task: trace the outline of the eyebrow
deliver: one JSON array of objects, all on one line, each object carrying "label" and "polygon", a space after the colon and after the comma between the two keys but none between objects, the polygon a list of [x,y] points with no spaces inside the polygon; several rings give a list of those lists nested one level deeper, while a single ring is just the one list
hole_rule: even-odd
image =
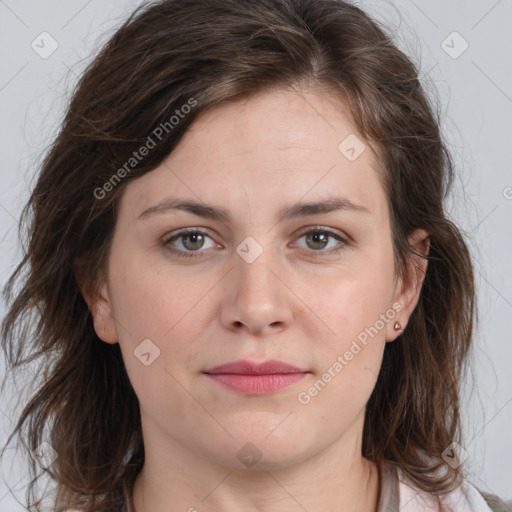
[{"label": "eyebrow", "polygon": [[[339,197],[333,197],[325,200],[310,202],[301,202],[283,207],[276,213],[276,218],[280,220],[290,219],[329,213],[334,211],[343,210],[367,214],[371,213],[369,209],[364,206],[356,204],[348,199]],[[231,215],[227,209],[190,200],[184,200],[173,198],[167,198],[143,211],[138,217],[139,220],[146,219],[155,215],[175,210],[185,211],[200,217],[221,221],[227,223],[231,223]]]}]

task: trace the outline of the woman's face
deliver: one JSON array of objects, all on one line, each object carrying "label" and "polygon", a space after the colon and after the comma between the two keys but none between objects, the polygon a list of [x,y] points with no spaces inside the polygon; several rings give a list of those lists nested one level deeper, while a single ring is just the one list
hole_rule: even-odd
[{"label": "woman's face", "polygon": [[[108,278],[92,308],[98,335],[106,342],[119,342],[128,374],[140,402],[145,442],[153,450],[173,449],[176,456],[205,457],[226,467],[287,468],[333,447],[359,454],[365,408],[376,382],[386,341],[392,341],[400,334],[392,328],[397,320],[404,326],[417,301],[418,289],[410,282],[396,278],[386,193],[379,179],[377,159],[344,113],[341,101],[314,91],[299,93],[278,88],[201,114],[169,157],[157,169],[130,183],[122,197],[108,265]],[[294,370],[277,364],[257,369],[254,365],[271,359],[293,366]],[[235,367],[208,374],[217,366],[235,362]]]}]

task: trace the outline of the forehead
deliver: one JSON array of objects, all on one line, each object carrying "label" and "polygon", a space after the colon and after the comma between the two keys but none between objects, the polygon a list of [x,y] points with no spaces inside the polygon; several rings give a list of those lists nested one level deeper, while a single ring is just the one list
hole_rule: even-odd
[{"label": "forehead", "polygon": [[[138,210],[160,200],[167,194],[221,205],[237,210],[244,209],[253,212],[302,199],[312,201],[336,194],[349,198],[352,202],[366,205],[376,213],[384,214],[387,202],[379,176],[380,172],[376,156],[350,119],[346,106],[340,98],[313,90],[300,92],[286,89],[274,89],[263,91],[245,99],[215,107],[200,114],[185,134],[178,145],[161,166],[127,186],[127,195],[136,201]],[[136,189],[136,194],[130,193],[130,188]]]}]

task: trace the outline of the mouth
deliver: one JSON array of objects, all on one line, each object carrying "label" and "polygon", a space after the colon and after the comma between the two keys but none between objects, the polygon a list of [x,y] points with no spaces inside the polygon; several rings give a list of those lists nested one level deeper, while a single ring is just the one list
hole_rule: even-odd
[{"label": "mouth", "polygon": [[245,360],[241,360],[219,365],[203,372],[205,374],[214,381],[225,387],[242,394],[255,396],[269,394],[273,393],[290,386],[302,379],[309,373],[308,371],[278,360],[270,360],[259,363],[255,363]]}]

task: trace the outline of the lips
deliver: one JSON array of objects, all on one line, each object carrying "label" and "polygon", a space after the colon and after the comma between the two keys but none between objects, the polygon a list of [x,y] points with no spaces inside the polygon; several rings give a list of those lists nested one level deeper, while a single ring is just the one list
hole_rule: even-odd
[{"label": "lips", "polygon": [[284,362],[277,360],[268,360],[257,364],[247,360],[240,360],[220,365],[205,371],[204,373],[211,374],[219,374],[223,373],[253,375],[287,374],[298,373],[306,373],[306,370],[301,369]]},{"label": "lips", "polygon": [[284,362],[276,360],[270,360],[259,363],[255,363],[245,360],[240,360],[216,366],[204,372],[210,378],[221,385],[239,393],[247,395],[261,395],[273,393],[285,388],[304,378],[309,372]]}]

